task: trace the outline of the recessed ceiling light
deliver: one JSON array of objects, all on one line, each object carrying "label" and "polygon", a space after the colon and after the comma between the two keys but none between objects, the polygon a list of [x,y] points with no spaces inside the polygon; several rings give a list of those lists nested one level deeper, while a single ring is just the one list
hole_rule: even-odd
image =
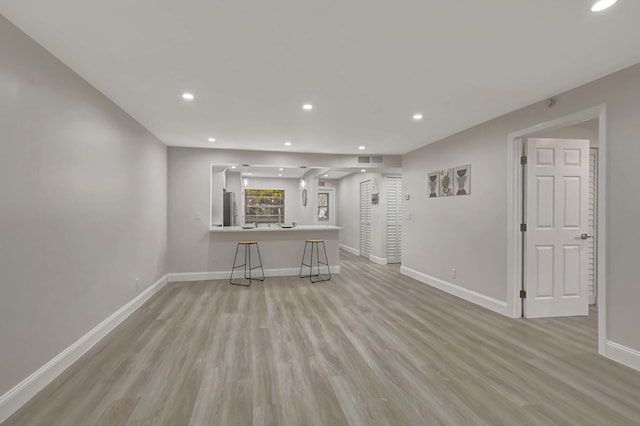
[{"label": "recessed ceiling light", "polygon": [[324,177],[329,177],[329,175],[327,174],[325,174]]},{"label": "recessed ceiling light", "polygon": [[248,176],[251,176],[252,174],[253,173],[250,172],[246,173]]},{"label": "recessed ceiling light", "polygon": [[421,113],[417,113],[413,115],[413,120],[417,121],[422,120],[423,116]]},{"label": "recessed ceiling light", "polygon": [[292,144],[291,142],[287,141],[283,143],[285,144],[283,145],[287,146],[291,146]]},{"label": "recessed ceiling light", "polygon": [[210,137],[209,139],[208,137],[208,141],[211,142],[215,142],[216,141],[215,138]]},{"label": "recessed ceiling light", "polygon": [[281,175],[283,174],[278,174],[279,177],[283,176]]},{"label": "recessed ceiling light", "polygon": [[281,166],[279,169],[279,171],[283,171],[284,170]]},{"label": "recessed ceiling light", "polygon": [[190,100],[188,101],[194,100],[195,96],[191,93],[186,92],[182,94],[182,98],[185,100]]},{"label": "recessed ceiling light", "polygon": [[234,165],[230,167],[233,169],[234,169],[237,167]]},{"label": "recessed ceiling light", "polygon": [[308,111],[313,109],[313,105],[306,103],[308,104],[304,104],[302,108],[304,109],[302,110],[306,110]]},{"label": "recessed ceiling light", "polygon": [[602,11],[614,5],[617,1],[618,0],[599,0],[591,7],[591,11],[596,12]]},{"label": "recessed ceiling light", "polygon": [[359,146],[358,149],[360,150],[364,150],[367,148],[364,146]]},{"label": "recessed ceiling light", "polygon": [[367,171],[365,169],[361,169],[361,173],[362,171],[363,173]]}]

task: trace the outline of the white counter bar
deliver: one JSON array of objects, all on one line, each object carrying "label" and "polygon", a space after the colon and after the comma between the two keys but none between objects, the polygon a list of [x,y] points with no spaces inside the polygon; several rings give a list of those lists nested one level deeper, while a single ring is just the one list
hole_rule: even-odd
[{"label": "white counter bar", "polygon": [[239,226],[211,227],[211,232],[271,232],[308,231],[327,231],[344,229],[342,227],[327,225],[297,225],[296,227],[286,228],[282,228],[277,225],[269,227],[264,226],[256,228],[243,228]]},{"label": "white counter bar", "polygon": [[256,228],[245,229],[239,226],[229,227],[210,227],[210,243],[213,266],[213,270],[224,271],[213,275],[209,279],[229,277],[237,243],[243,240],[254,240],[258,242],[266,276],[295,276],[299,274],[303,250],[307,239],[324,239],[328,258],[332,273],[339,273],[338,248],[339,232],[343,227],[327,225],[298,225],[292,228],[280,228],[277,224],[270,227],[264,226]]}]

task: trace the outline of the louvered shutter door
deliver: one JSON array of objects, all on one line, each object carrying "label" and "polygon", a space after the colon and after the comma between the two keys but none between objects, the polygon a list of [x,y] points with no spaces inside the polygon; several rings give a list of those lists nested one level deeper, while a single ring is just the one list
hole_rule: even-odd
[{"label": "louvered shutter door", "polygon": [[360,255],[368,258],[371,250],[371,233],[370,229],[371,215],[371,181],[366,181],[360,183]]},{"label": "louvered shutter door", "polygon": [[402,202],[402,189],[401,187],[402,181],[400,177],[387,177],[386,182],[386,193],[387,197],[386,216],[387,227],[386,234],[386,255],[388,263],[401,263],[401,236]]},{"label": "louvered shutter door", "polygon": [[588,280],[589,304],[596,304],[597,290],[597,222],[598,200],[597,184],[598,184],[597,174],[598,164],[598,148],[590,148],[589,157],[589,182],[588,201],[589,205],[588,224],[591,228],[591,235],[595,236],[587,241],[588,269]]}]

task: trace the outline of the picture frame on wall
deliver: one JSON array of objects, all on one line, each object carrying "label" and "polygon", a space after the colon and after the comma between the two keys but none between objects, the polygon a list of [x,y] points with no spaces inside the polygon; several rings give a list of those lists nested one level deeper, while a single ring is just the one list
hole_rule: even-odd
[{"label": "picture frame on wall", "polygon": [[427,198],[438,198],[440,189],[439,186],[439,182],[440,172],[434,172],[428,174],[427,179]]},{"label": "picture frame on wall", "polygon": [[455,184],[455,195],[469,195],[471,192],[471,165],[470,164],[455,168],[454,174]]},{"label": "picture frame on wall", "polygon": [[440,197],[453,196],[454,194],[454,168],[450,168],[440,171]]}]

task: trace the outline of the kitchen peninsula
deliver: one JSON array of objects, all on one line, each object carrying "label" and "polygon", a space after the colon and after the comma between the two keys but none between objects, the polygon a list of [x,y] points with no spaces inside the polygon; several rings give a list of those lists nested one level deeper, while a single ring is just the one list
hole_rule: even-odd
[{"label": "kitchen peninsula", "polygon": [[230,270],[238,241],[245,240],[256,240],[259,244],[264,268],[266,276],[294,276],[299,274],[302,255],[306,239],[324,239],[328,258],[332,273],[338,273],[340,269],[338,259],[338,250],[339,232],[343,227],[327,225],[300,225],[290,228],[283,228],[274,223],[269,226],[263,224],[259,227],[246,229],[239,226],[211,227],[211,245],[214,249],[216,260],[226,266],[225,270]]}]

